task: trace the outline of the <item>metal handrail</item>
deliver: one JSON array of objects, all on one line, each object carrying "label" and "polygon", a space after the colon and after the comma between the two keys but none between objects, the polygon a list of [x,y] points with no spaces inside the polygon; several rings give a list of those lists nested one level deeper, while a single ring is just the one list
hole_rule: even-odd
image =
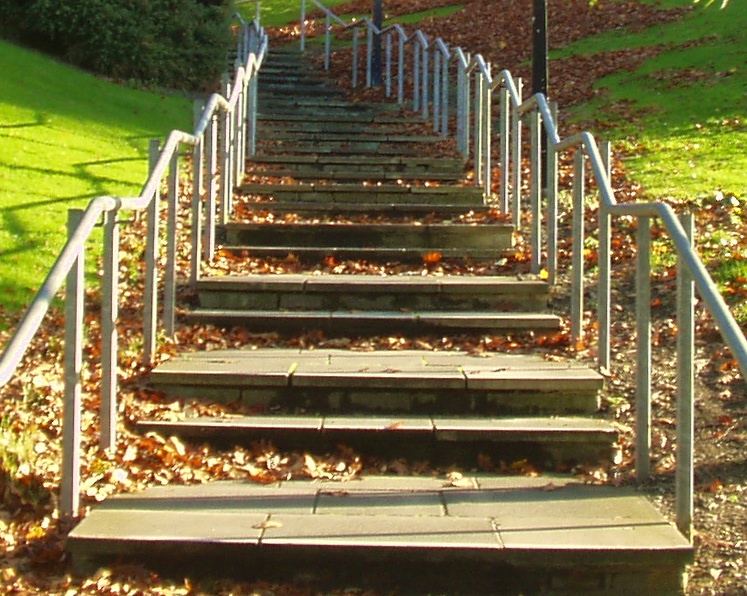
[{"label": "metal handrail", "polygon": [[[457,65],[456,139],[458,149],[466,160],[470,155],[470,121],[474,126],[472,154],[475,167],[475,182],[484,188],[486,199],[491,198],[492,93],[500,93],[500,125],[501,181],[499,205],[504,212],[513,211],[513,222],[519,230],[522,210],[522,125],[529,123],[530,179],[530,231],[531,271],[541,272],[543,245],[548,253],[545,262],[549,281],[555,283],[558,263],[558,155],[566,151],[574,151],[571,292],[571,336],[579,340],[583,333],[584,264],[583,259],[585,194],[584,173],[587,158],[599,193],[599,269],[597,299],[599,330],[597,361],[601,370],[610,368],[611,254],[611,226],[613,217],[630,216],[638,221],[636,240],[639,244],[636,280],[636,314],[638,362],[636,374],[636,474],[642,481],[650,476],[651,345],[650,330],[650,219],[659,218],[673,242],[678,261],[678,396],[676,508],[678,529],[692,539],[693,475],[693,370],[694,333],[693,310],[695,287],[737,362],[743,378],[747,378],[747,340],[693,246],[691,217],[680,221],[671,206],[659,202],[627,204],[618,203],[610,184],[609,143],[599,146],[592,135],[586,132],[563,139],[559,135],[553,108],[543,94],[536,94],[522,102],[522,82],[503,69],[494,79],[489,64],[479,54],[472,56],[458,47],[451,50],[439,39],[431,41],[420,30],[408,36],[401,28],[395,28],[401,39],[398,83],[401,91],[405,74],[402,60],[404,41],[416,43],[412,67],[413,91],[413,109],[427,119],[429,114],[428,51],[433,49],[448,59],[436,64],[447,71],[449,61]],[[448,72],[433,82],[434,129],[447,133],[447,126],[437,123],[448,121],[448,104],[435,86],[442,83]],[[310,0],[323,10],[329,23],[332,13],[317,0]],[[547,157],[543,163],[541,152],[543,132],[547,148]],[[547,224],[546,242],[541,241],[543,216]],[[547,187],[542,189],[542,167],[546,172]],[[391,53],[387,52],[387,73],[391,73]],[[404,105],[404,95],[400,92],[396,101]],[[547,215],[543,215],[543,189]],[[324,48],[330,52],[328,38]],[[391,83],[387,79],[387,97]],[[353,67],[357,71],[357,55]]]},{"label": "metal handrail", "polygon": [[[192,133],[176,130],[169,134],[162,148],[155,145],[156,155],[152,155],[149,176],[137,197],[96,197],[84,210],[70,209],[67,240],[46,278],[0,356],[0,388],[12,379],[59,290],[65,285],[65,320],[63,452],[60,509],[65,516],[77,516],[80,503],[81,393],[83,306],[83,266],[87,240],[103,219],[102,338],[101,430],[99,440],[102,449],[110,449],[116,445],[117,337],[119,211],[147,212],[144,306],[144,364],[149,364],[155,352],[158,304],[159,203],[163,178],[168,172],[166,249],[167,259],[164,283],[163,325],[166,333],[173,333],[176,274],[176,225],[179,175],[179,154],[182,146],[192,147],[194,160],[193,185],[192,283],[196,280],[201,256],[199,231],[204,219],[206,228],[215,225],[216,194],[219,186],[224,198],[221,210],[230,209],[230,192],[243,174],[245,156],[252,154],[256,115],[256,75],[267,52],[268,38],[257,20],[248,24],[237,14],[241,27],[237,47],[237,67],[230,81],[231,93],[211,95]],[[216,153],[218,136],[216,122],[222,120],[221,150]],[[203,209],[201,194],[206,177],[206,205]],[[214,243],[214,232],[204,234],[207,240]]]}]

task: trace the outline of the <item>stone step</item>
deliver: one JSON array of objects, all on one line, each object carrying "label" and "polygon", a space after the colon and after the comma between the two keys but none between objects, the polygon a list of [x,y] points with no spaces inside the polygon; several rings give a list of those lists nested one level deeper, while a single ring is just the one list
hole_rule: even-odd
[{"label": "stone step", "polygon": [[513,246],[513,225],[500,223],[492,224],[428,224],[416,225],[409,223],[302,223],[260,224],[233,222],[225,225],[226,244],[249,247],[256,246],[296,246],[310,248],[345,248],[410,249],[433,251],[453,249],[483,249],[498,255]]},{"label": "stone step", "polygon": [[307,81],[300,81],[285,83],[281,83],[263,82],[261,78],[258,84],[260,92],[264,92],[264,97],[263,101],[272,101],[273,97],[279,97],[299,95],[305,98],[332,99],[337,99],[344,98],[345,93],[342,89]]},{"label": "stone step", "polygon": [[279,201],[318,202],[332,206],[338,203],[383,203],[412,204],[431,203],[436,210],[439,204],[471,206],[480,207],[484,205],[483,191],[480,187],[443,185],[437,186],[377,185],[362,186],[355,184],[265,184],[249,183],[240,185],[239,191],[246,195],[267,196]]},{"label": "stone step", "polygon": [[455,183],[461,181],[464,177],[463,173],[430,172],[419,170],[387,171],[383,168],[376,169],[370,168],[366,170],[351,170],[343,166],[321,168],[304,168],[296,167],[291,169],[269,168],[258,168],[250,170],[250,173],[268,177],[283,178],[292,178],[305,181],[319,181],[330,180],[342,182],[349,181],[379,181],[383,182],[404,181],[417,181],[424,180],[447,183]]},{"label": "stone step", "polygon": [[[314,122],[339,122],[365,124],[395,124],[399,125],[414,124],[423,125],[423,119],[416,116],[409,117],[401,115],[392,115],[387,112],[382,113],[374,110],[355,109],[345,110],[341,109],[333,109],[321,110],[314,115]],[[305,122],[309,120],[309,114],[268,112],[259,112],[256,117],[260,123],[284,123]]]},{"label": "stone step", "polygon": [[450,312],[432,311],[403,312],[397,311],[338,311],[298,310],[286,311],[214,309],[196,309],[187,314],[189,322],[233,327],[237,326],[256,331],[278,331],[283,333],[319,329],[329,336],[372,335],[399,333],[407,334],[422,333],[461,333],[481,331],[500,334],[529,332],[537,334],[560,332],[561,320],[555,315],[540,313],[477,313],[470,311],[454,311]]},{"label": "stone step", "polygon": [[349,247],[336,247],[324,246],[312,247],[301,245],[262,245],[243,246],[221,245],[222,251],[230,253],[234,259],[258,257],[290,258],[308,265],[316,265],[329,258],[339,261],[344,260],[364,260],[374,263],[382,264],[386,263],[421,264],[433,258],[445,261],[469,259],[475,261],[493,261],[511,254],[509,250],[486,248],[462,248],[458,249],[442,247],[436,250],[407,248]]},{"label": "stone step", "polygon": [[351,145],[367,143],[410,144],[432,144],[442,141],[439,136],[397,134],[392,132],[383,132],[379,133],[371,131],[358,132],[353,136],[347,132],[338,133],[333,131],[289,131],[277,129],[269,132],[274,140],[285,140],[302,141],[323,143],[330,142],[347,143]]},{"label": "stone step", "polygon": [[206,484],[152,487],[140,493],[118,495],[92,507],[91,512],[68,534],[67,547],[77,570],[94,570],[118,558],[134,558],[151,566],[179,561],[182,567],[224,575],[243,569],[247,580],[287,581],[289,568],[324,585],[361,585],[405,593],[467,593],[474,594],[503,593],[626,594],[681,594],[685,565],[693,561],[693,546],[641,495],[631,488],[583,485],[565,476],[546,475],[537,477],[497,477],[467,476],[456,481],[444,478],[367,476],[346,482],[291,480],[265,485],[245,480],[211,482]]},{"label": "stone step", "polygon": [[358,352],[339,349],[301,350],[270,348],[257,350],[221,350],[183,354],[159,365],[151,372],[150,381],[153,386],[170,394],[185,398],[205,398],[228,402],[242,402],[248,406],[302,412],[384,413],[389,412],[441,415],[526,416],[573,416],[594,414],[598,408],[598,394],[604,380],[596,371],[577,363],[547,361],[537,356],[523,355],[489,354],[482,357],[461,352],[433,352],[414,350]]},{"label": "stone step", "polygon": [[257,143],[257,152],[264,155],[285,154],[309,154],[314,155],[335,154],[394,156],[413,156],[422,155],[422,150],[413,145],[407,147],[401,144],[391,144],[376,142],[342,141],[329,141],[322,143],[313,140],[289,139],[284,140],[278,139],[265,139]]},{"label": "stone step", "polygon": [[354,114],[368,112],[380,114],[398,114],[402,108],[397,104],[375,103],[365,102],[353,103],[343,100],[323,100],[316,98],[286,97],[274,97],[270,99],[265,97],[259,98],[258,105],[259,112],[270,112],[274,114],[297,113],[301,111],[309,111],[314,113],[329,114],[349,113]]},{"label": "stone step", "polygon": [[377,310],[425,311],[482,310],[531,312],[544,310],[547,306],[548,284],[540,280],[521,280],[514,278],[488,277],[431,277],[413,276],[319,275],[287,274],[281,276],[273,275],[224,276],[200,279],[197,284],[200,306],[209,309],[235,309],[304,310],[319,309],[329,311],[349,310],[354,311]]},{"label": "stone step", "polygon": [[258,441],[269,441],[280,450],[301,450],[321,453],[333,451],[339,445],[345,445],[369,456],[404,458],[420,461],[425,460],[441,466],[474,466],[479,456],[490,457],[492,461],[509,463],[525,459],[542,468],[567,467],[581,463],[596,464],[611,461],[618,432],[609,422],[581,417],[499,417],[411,416],[367,417],[341,414],[323,415],[269,415],[183,418],[174,420],[140,420],[135,426],[142,433],[154,431],[166,437],[173,436],[223,446],[248,445]]},{"label": "stone step", "polygon": [[249,169],[258,166],[281,168],[287,171],[297,171],[301,173],[322,172],[326,174],[340,174],[352,172],[371,175],[372,174],[384,176],[399,173],[411,175],[450,175],[460,179],[464,178],[465,163],[460,159],[412,158],[393,156],[360,156],[341,153],[337,155],[314,155],[310,154],[294,155],[255,155],[248,164]]},{"label": "stone step", "polygon": [[304,201],[272,200],[273,201],[245,202],[241,204],[244,212],[255,210],[265,213],[270,212],[278,214],[288,213],[323,216],[338,214],[368,214],[374,217],[386,216],[394,218],[419,215],[425,218],[429,215],[446,218],[457,218],[464,215],[472,217],[489,214],[492,208],[486,205],[474,206],[455,205],[446,203],[435,205],[431,203],[386,203],[350,202],[330,204]]},{"label": "stone step", "polygon": [[382,135],[388,135],[401,136],[401,127],[393,124],[369,123],[362,124],[354,121],[334,121],[327,119],[323,121],[310,120],[304,121],[273,121],[263,120],[258,123],[258,134],[273,136],[277,134],[286,135],[298,135],[300,139],[310,135],[319,135],[325,138],[327,134],[335,140],[340,140],[340,135],[356,136],[362,135],[366,141],[375,136],[377,140]]}]

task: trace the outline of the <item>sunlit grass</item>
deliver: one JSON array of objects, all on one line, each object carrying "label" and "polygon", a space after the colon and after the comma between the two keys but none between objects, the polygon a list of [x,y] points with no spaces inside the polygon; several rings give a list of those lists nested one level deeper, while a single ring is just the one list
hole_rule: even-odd
[{"label": "sunlit grass", "polygon": [[191,105],[185,98],[150,93],[122,87],[60,64],[41,55],[0,41],[0,162],[0,303],[11,311],[25,307],[39,287],[64,243],[67,209],[85,207],[92,198],[102,195],[133,196],[138,194],[147,175],[147,145],[150,138],[163,138],[171,129],[189,127],[191,118]]},{"label": "sunlit grass", "polygon": [[[612,140],[626,138],[635,149],[625,161],[632,176],[642,183],[650,198],[692,198],[721,190],[741,196],[747,187],[747,36],[747,13],[739,3],[728,3],[723,9],[719,3],[699,4],[683,20],[633,34],[623,31],[616,31],[577,42],[558,53],[558,57],[576,53],[591,54],[604,51],[636,47],[662,45],[665,50],[632,73],[622,72],[598,81],[599,98],[573,113],[574,117],[602,120],[615,128],[603,134]],[[667,0],[667,6],[692,6],[692,0]],[[631,107],[624,110],[617,109],[623,102]]]}]

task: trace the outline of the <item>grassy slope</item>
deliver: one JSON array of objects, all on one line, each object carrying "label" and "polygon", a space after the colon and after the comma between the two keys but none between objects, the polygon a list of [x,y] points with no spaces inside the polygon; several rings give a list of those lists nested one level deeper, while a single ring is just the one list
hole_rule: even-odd
[{"label": "grassy slope", "polygon": [[147,145],[150,138],[163,138],[171,129],[189,127],[192,111],[188,100],[123,88],[55,62],[43,56],[0,41],[0,159],[0,304],[13,311],[26,306],[46,274],[64,242],[67,208],[85,206],[91,198],[101,195],[137,195],[147,172]]},{"label": "grassy slope", "polygon": [[[599,81],[598,86],[603,91],[599,98],[575,115],[583,117],[605,118],[614,125],[619,137],[627,137],[635,152],[626,162],[633,177],[641,182],[652,198],[672,197],[690,199],[719,190],[743,197],[747,184],[747,13],[741,2],[732,1],[722,8],[720,3],[699,3],[686,19],[661,28],[635,33],[618,32],[584,40],[565,49],[562,53],[593,53],[609,49],[666,44],[668,49],[633,73],[623,72]],[[667,0],[662,4],[670,6],[690,6],[693,0]],[[615,107],[632,101],[632,120],[628,109],[619,110]]]},{"label": "grassy slope", "polygon": [[[300,20],[300,10],[301,4],[299,0],[262,0],[260,3],[260,16],[261,24],[266,27],[272,27],[281,26],[292,23],[298,23]],[[249,20],[253,19],[256,13],[256,3],[251,0],[236,2],[239,11],[245,19]],[[329,8],[342,4],[350,0],[323,0],[323,4]],[[307,12],[311,12],[316,6],[309,0],[307,0]]]}]

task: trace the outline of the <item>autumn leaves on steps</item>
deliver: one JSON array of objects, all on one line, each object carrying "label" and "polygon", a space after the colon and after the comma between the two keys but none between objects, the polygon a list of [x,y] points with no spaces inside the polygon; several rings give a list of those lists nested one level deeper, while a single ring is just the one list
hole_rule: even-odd
[{"label": "autumn leaves on steps", "polygon": [[[484,203],[480,190],[464,182],[464,165],[440,138],[423,132],[422,125],[392,105],[351,102],[311,70],[309,58],[274,51],[261,71],[257,155],[248,163],[246,180],[235,196],[233,218],[222,231],[223,248],[198,284],[198,303],[186,316],[192,321],[286,334],[311,332],[318,340],[312,349],[273,348],[196,352],[166,362],[152,372],[151,383],[171,398],[221,400],[237,405],[235,415],[209,418],[177,415],[139,422],[141,430],[228,445],[270,440],[279,448],[319,454],[345,444],[365,456],[406,457],[490,472],[509,471],[514,460],[531,460],[537,468],[569,470],[577,462],[608,462],[614,453],[615,428],[595,417],[602,376],[586,366],[533,356],[416,350],[348,351],[354,337],[482,334],[495,338],[557,332],[562,320],[547,310],[548,284],[514,268],[518,255],[507,219]],[[315,476],[307,467],[275,489],[257,492],[250,484],[214,483],[207,493],[183,493],[169,506],[170,491],[103,504],[70,535],[69,547],[79,561],[102,554],[124,554],[189,546],[196,553],[219,547],[240,557],[294,557],[379,554],[382,561],[406,547],[411,560],[470,559],[537,569],[544,553],[556,552],[552,568],[575,565],[581,555],[609,587],[609,569],[644,588],[656,572],[666,591],[676,591],[679,573],[690,551],[670,525],[636,495],[621,496],[622,516],[603,505],[594,521],[583,518],[598,493],[584,488],[577,507],[537,488],[562,489],[570,478],[527,485],[520,477],[493,487],[490,480],[452,477],[445,480],[364,477],[349,500],[337,500],[331,511],[319,506],[327,498],[301,479]],[[515,543],[497,527],[501,499],[523,504],[524,516],[565,513],[562,532],[539,531]],[[555,570],[528,577],[540,588],[557,581]],[[459,490],[463,513],[448,494],[449,489]],[[645,528],[624,538],[619,530]]]}]

